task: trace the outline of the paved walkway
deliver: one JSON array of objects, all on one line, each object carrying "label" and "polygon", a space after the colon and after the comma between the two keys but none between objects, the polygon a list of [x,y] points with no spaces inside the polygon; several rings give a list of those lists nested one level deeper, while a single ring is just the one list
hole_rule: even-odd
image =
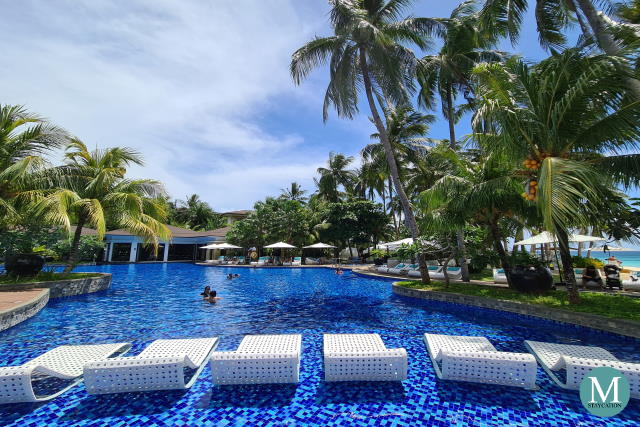
[{"label": "paved walkway", "polygon": [[8,311],[20,306],[33,300],[39,297],[43,291],[43,289],[28,289],[30,290],[18,291],[5,291],[7,292],[0,291],[0,312]]}]

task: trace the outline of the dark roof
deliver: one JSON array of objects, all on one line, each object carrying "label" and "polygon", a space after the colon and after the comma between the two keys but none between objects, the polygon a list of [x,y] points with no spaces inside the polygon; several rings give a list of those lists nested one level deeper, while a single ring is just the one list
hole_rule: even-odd
[{"label": "dark roof", "polygon": [[235,215],[236,216],[244,216],[248,215],[253,211],[251,210],[238,210],[236,211],[231,211],[222,213],[221,215],[225,216],[226,215],[231,216]]},{"label": "dark roof", "polygon": [[[184,237],[188,238],[199,237],[225,237],[227,233],[230,229],[230,227],[225,227],[218,229],[214,230],[200,231],[195,231],[183,228],[170,225],[166,225],[170,231],[173,237],[178,237],[176,238]],[[109,231],[105,234],[110,235],[117,235],[130,236],[134,234],[124,229],[118,229],[116,230]]]}]

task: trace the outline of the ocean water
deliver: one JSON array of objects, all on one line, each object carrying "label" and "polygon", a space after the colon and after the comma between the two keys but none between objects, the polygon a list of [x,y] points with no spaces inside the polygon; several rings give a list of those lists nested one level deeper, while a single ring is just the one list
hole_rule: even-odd
[{"label": "ocean water", "polygon": [[[213,386],[208,365],[189,391],[135,393],[89,396],[82,384],[46,404],[0,404],[0,425],[33,426],[49,425],[166,426],[224,425],[229,426],[365,425],[369,426],[460,425],[637,426],[640,422],[640,402],[633,399],[620,415],[605,419],[589,415],[575,391],[567,391],[555,386],[539,367],[537,377],[538,390],[437,380],[422,339],[423,333],[486,336],[499,351],[525,352],[524,339],[605,347],[622,360],[640,362],[640,340],[532,317],[451,303],[413,299],[392,294],[390,281],[366,278],[347,271],[339,277],[331,269],[208,267],[185,264],[135,264],[79,267],[79,271],[101,271],[113,273],[113,284],[109,290],[92,294],[54,299],[37,316],[0,333],[0,366],[19,365],[61,344],[132,342],[131,356],[137,354],[156,338],[220,337],[219,350],[235,350],[244,334],[303,334],[300,384],[287,385]],[[401,382],[360,382],[328,383],[323,380],[323,333],[379,333],[388,348],[406,348],[408,356],[408,378]],[[216,304],[207,303],[198,295],[207,284],[223,298]],[[227,273],[241,274],[236,280],[226,280]]]},{"label": "ocean water", "polygon": [[[614,251],[610,254],[615,257],[622,262],[622,267],[635,267],[640,268],[640,251]],[[601,251],[596,252],[592,252],[591,255],[592,258],[596,258],[604,261],[609,257],[609,253],[604,253]],[[586,252],[583,250],[583,256],[586,256]]]}]

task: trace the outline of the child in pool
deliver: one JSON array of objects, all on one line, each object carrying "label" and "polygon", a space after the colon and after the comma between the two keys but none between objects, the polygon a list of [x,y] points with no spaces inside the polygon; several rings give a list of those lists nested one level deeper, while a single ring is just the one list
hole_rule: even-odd
[{"label": "child in pool", "polygon": [[209,297],[210,291],[210,286],[205,286],[204,291],[199,295],[203,296],[204,299],[207,299]]},{"label": "child in pool", "polygon": [[217,297],[217,293],[214,289],[213,291],[210,291],[208,297],[208,302],[213,303],[214,303],[221,299],[221,297]]}]

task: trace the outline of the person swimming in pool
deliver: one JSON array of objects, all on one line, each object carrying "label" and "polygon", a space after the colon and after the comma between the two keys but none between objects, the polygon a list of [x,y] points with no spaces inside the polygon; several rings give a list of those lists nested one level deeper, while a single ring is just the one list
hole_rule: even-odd
[{"label": "person swimming in pool", "polygon": [[217,297],[217,292],[214,290],[213,290],[209,292],[208,298],[208,302],[213,303],[214,303],[221,299],[221,297]]},{"label": "person swimming in pool", "polygon": [[203,296],[204,299],[207,299],[209,296],[210,290],[210,286],[205,286],[204,291],[199,295]]},{"label": "person swimming in pool", "polygon": [[229,280],[232,280],[233,278],[233,276],[230,272],[227,276],[228,281]]},{"label": "person swimming in pool", "polygon": [[241,276],[240,275],[236,273],[236,274],[233,275],[233,278],[237,278]]}]

